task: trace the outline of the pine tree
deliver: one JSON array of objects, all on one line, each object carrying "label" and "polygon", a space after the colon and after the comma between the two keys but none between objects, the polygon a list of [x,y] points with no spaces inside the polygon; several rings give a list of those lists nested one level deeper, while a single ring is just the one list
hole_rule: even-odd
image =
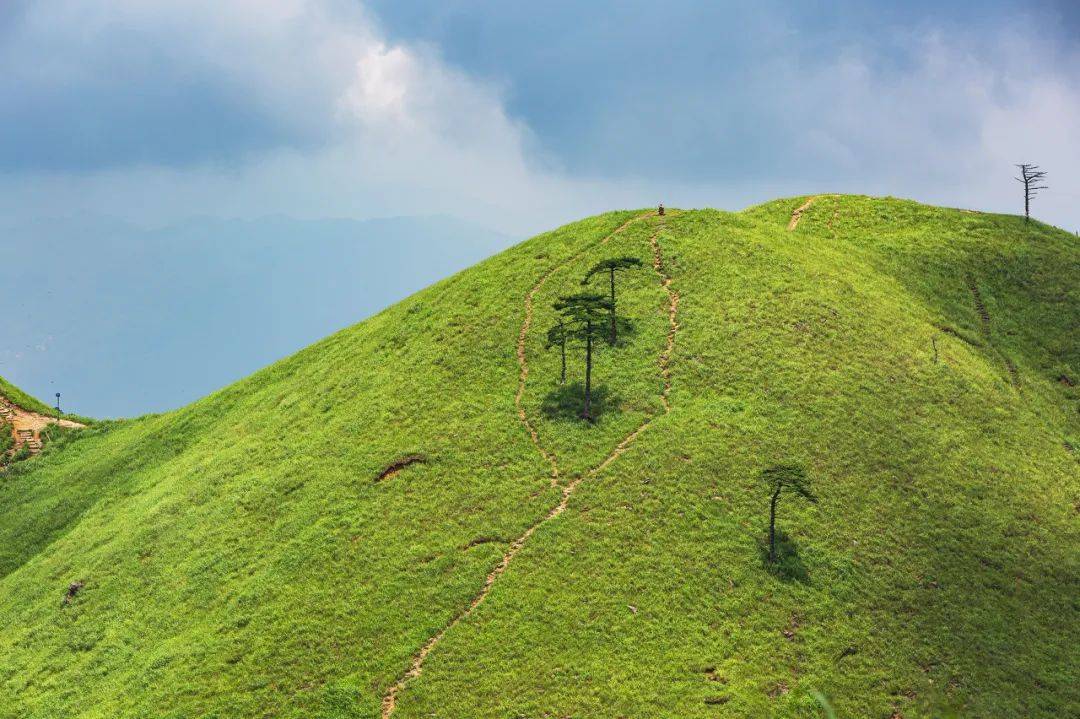
[{"label": "pine tree", "polygon": [[769,540],[769,561],[774,563],[776,559],[775,542],[775,529],[777,504],[784,488],[788,488],[811,503],[816,503],[816,498],[808,488],[805,472],[802,467],[791,465],[778,465],[766,469],[761,472],[761,478],[769,487],[772,492],[770,507]]},{"label": "pine tree", "polygon": [[562,297],[554,304],[554,308],[561,314],[567,338],[583,342],[585,347],[585,375],[584,398],[582,417],[592,422],[591,402],[592,398],[592,364],[595,341],[603,338],[604,334],[603,324],[608,314],[613,312],[613,306],[609,300],[601,295],[590,293],[580,293]]},{"label": "pine tree", "polygon": [[548,330],[545,348],[550,349],[557,346],[560,348],[561,360],[561,365],[560,384],[565,384],[566,380],[566,347],[568,336],[567,328],[563,320],[560,318],[557,323]]},{"label": "pine tree", "polygon": [[617,338],[616,311],[616,293],[615,276],[617,272],[642,266],[642,262],[639,258],[627,256],[602,260],[587,272],[582,282],[583,285],[588,283],[595,276],[602,273],[607,273],[609,280],[609,300],[611,308],[609,314],[609,336],[608,340],[611,345],[615,345]]}]

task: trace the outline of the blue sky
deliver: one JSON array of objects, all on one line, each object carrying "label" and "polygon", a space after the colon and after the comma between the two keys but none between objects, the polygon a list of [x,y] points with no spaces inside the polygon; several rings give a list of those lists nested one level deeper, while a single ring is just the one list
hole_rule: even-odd
[{"label": "blue sky", "polygon": [[[6,0],[0,7],[0,212],[21,234],[7,242],[31,242],[61,226],[88,227],[84,242],[104,241],[101,228],[121,226],[133,247],[198,217],[212,222],[218,241],[229,244],[228,222],[287,216],[299,221],[450,215],[506,242],[600,210],[657,203],[735,209],[778,196],[835,190],[906,196],[938,204],[1015,212],[1020,205],[1011,163],[1038,162],[1048,171],[1051,188],[1034,205],[1037,216],[1074,231],[1080,227],[1080,4],[1070,0],[911,2],[511,2],[384,0],[111,0]],[[14,345],[46,346],[28,334],[0,340],[0,372],[44,392],[45,377],[71,374],[45,351],[13,364]],[[263,346],[245,362],[240,351],[219,377],[198,381],[180,376],[165,405],[192,398],[263,363],[271,350]],[[348,306],[357,320],[403,294],[388,290]],[[400,287],[413,287],[406,262],[360,270],[400,278]],[[180,317],[167,317],[181,335],[196,331]],[[451,234],[417,239],[435,245],[459,241]],[[110,267],[90,264],[85,270],[107,280]],[[84,382],[118,371],[103,363]],[[52,356],[79,350],[51,345]]]}]

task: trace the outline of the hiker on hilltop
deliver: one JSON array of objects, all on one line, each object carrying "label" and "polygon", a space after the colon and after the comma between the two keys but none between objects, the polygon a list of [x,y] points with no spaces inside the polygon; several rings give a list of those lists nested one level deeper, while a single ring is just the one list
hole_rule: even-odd
[{"label": "hiker on hilltop", "polygon": [[661,202],[658,207],[658,215],[663,217],[665,213],[665,209],[663,203]]}]

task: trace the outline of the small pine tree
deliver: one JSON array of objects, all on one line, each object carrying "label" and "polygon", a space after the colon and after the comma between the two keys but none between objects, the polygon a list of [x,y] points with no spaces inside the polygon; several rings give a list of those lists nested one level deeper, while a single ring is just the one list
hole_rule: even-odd
[{"label": "small pine tree", "polygon": [[557,346],[560,350],[561,360],[561,371],[559,384],[565,384],[566,380],[566,346],[568,338],[568,331],[564,321],[560,318],[557,323],[548,330],[545,348],[550,349]]},{"label": "small pine tree", "polygon": [[812,503],[816,503],[817,499],[808,488],[805,472],[802,467],[791,465],[778,465],[767,468],[761,472],[761,478],[771,490],[769,534],[769,562],[776,562],[775,538],[776,510],[782,491],[787,488]]},{"label": "small pine tree", "polygon": [[582,417],[592,422],[591,403],[591,383],[593,350],[595,341],[604,338],[603,324],[608,314],[614,310],[610,301],[601,295],[590,293],[581,293],[562,297],[554,304],[554,308],[562,315],[567,339],[573,338],[584,343],[586,351],[585,358],[585,375],[584,398]]},{"label": "small pine tree", "polygon": [[617,272],[642,266],[642,262],[638,257],[624,256],[625,257],[609,258],[598,263],[587,272],[582,282],[583,285],[588,284],[593,277],[602,273],[607,273],[609,280],[609,300],[611,308],[609,314],[609,344],[614,345],[617,339],[616,310],[616,293],[615,276]]}]

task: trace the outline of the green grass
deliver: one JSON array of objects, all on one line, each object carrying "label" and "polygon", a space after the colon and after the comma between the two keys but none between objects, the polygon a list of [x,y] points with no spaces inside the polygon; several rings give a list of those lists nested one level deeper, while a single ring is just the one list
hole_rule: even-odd
[{"label": "green grass", "polygon": [[8,398],[9,400],[25,410],[42,414],[55,414],[55,409],[49,407],[39,400],[24,392],[19,388],[6,380],[0,376],[0,394]]},{"label": "green grass", "polygon": [[[53,417],[56,413],[55,407],[51,407],[25,392],[0,376],[0,394],[24,410]],[[95,420],[75,414],[64,413],[62,416],[67,419],[85,424],[92,424]]]},{"label": "green grass", "polygon": [[[510,544],[560,501],[547,465],[516,418],[517,342],[526,294],[549,269],[560,267],[536,294],[524,407],[567,482],[585,474],[562,515],[537,529],[478,608],[448,631],[398,698],[396,717],[824,717],[830,705],[838,717],[1067,716],[1080,714],[1075,668],[1080,665],[1080,462],[1065,446],[1080,435],[1080,387],[1060,381],[1080,376],[1080,250],[1069,234],[1017,218],[937,209],[902,200],[819,197],[790,234],[785,223],[804,198],[781,200],[738,213],[705,210],[639,220],[603,245],[597,243],[638,212],[609,213],[536,237],[178,412],[78,432],[0,480],[0,717],[377,717],[381,698],[424,643],[466,608]],[[580,289],[580,277],[596,260],[637,255],[646,265],[620,276],[620,309],[634,325],[617,348],[600,350],[594,371],[603,410],[593,425],[568,417],[574,399],[557,387],[559,352],[542,348],[556,296]],[[805,464],[818,504],[780,500],[786,572],[762,565],[769,495],[757,476],[764,465],[793,461]],[[669,414],[660,399],[667,297],[651,264],[654,231],[680,300]],[[589,472],[646,419],[649,427],[603,472]],[[378,483],[381,470],[410,454],[427,458]],[[986,336],[968,282],[975,281],[992,321]],[[576,349],[569,365],[571,385],[583,376]],[[69,605],[63,595],[76,579],[87,583]]]}]

